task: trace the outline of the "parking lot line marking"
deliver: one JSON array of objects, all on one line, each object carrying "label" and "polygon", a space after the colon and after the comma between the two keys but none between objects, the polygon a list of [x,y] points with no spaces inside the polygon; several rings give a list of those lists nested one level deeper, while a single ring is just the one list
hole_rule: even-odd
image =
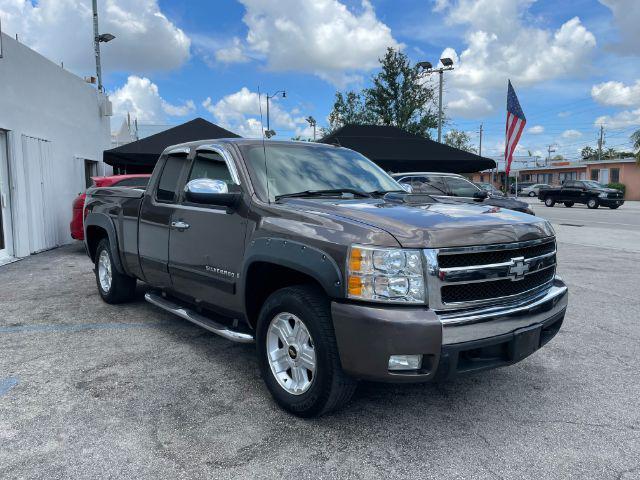
[{"label": "parking lot line marking", "polygon": [[0,382],[0,397],[4,396],[6,394],[14,387],[19,383],[19,381],[17,377],[7,377],[9,378],[1,379]]},{"label": "parking lot line marking", "polygon": [[[639,225],[635,224],[621,223],[613,222],[609,222],[597,221],[589,220],[591,224],[592,223],[608,225],[623,226],[632,226],[636,227]],[[555,219],[550,219],[551,222],[568,221],[573,221],[577,220],[575,218],[571,219],[567,219],[557,218]]]},{"label": "parking lot line marking", "polygon": [[11,333],[42,332],[61,332],[93,330],[122,330],[140,328],[154,328],[163,325],[160,323],[91,323],[87,324],[66,324],[54,325],[50,324],[10,326],[0,327],[0,334]]}]

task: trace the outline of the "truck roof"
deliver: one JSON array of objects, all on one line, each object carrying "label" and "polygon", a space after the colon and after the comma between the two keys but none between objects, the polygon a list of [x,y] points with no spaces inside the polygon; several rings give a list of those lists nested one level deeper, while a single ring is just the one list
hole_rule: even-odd
[{"label": "truck roof", "polygon": [[263,141],[265,146],[274,145],[290,144],[295,145],[303,145],[308,146],[311,148],[345,148],[340,146],[313,142],[286,140],[265,140],[253,138],[218,138],[214,139],[205,139],[194,141],[186,142],[169,146],[162,152],[164,156],[168,151],[181,148],[196,148],[199,146],[213,144],[225,144],[248,145],[263,145]]}]

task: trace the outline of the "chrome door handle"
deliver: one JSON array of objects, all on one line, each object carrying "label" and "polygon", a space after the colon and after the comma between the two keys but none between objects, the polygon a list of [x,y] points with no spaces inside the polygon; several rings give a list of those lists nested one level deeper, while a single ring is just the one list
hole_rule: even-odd
[{"label": "chrome door handle", "polygon": [[184,222],[180,221],[176,221],[171,223],[171,227],[176,229],[180,231],[183,231],[189,228],[191,226],[190,225]]}]

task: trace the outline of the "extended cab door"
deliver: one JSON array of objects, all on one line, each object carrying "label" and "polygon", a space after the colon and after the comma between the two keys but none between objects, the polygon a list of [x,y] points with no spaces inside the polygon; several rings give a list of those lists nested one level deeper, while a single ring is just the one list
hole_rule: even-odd
[{"label": "extended cab door", "polygon": [[187,157],[190,149],[184,148],[178,148],[159,160],[159,177],[153,179],[143,198],[143,202],[140,209],[138,248],[141,268],[146,282],[152,286],[162,288],[171,288],[171,282],[168,269],[169,237],[173,212],[184,177],[189,163]]},{"label": "extended cab door", "polygon": [[559,202],[562,201],[566,201],[581,202],[582,192],[584,188],[582,182],[572,181],[574,180],[567,180],[564,184],[559,191],[558,196],[555,200]]},{"label": "extended cab door", "polygon": [[[172,221],[174,227],[171,231],[169,241],[169,268],[174,290],[195,300],[203,302],[220,311],[238,311],[238,284],[242,263],[246,226],[246,207],[241,200],[234,208],[196,203],[187,200],[183,192],[175,209]],[[233,158],[224,147],[217,145],[206,145],[198,148],[189,170],[185,185],[196,179],[204,179],[221,180],[227,183],[229,190],[240,188],[240,180]]]}]

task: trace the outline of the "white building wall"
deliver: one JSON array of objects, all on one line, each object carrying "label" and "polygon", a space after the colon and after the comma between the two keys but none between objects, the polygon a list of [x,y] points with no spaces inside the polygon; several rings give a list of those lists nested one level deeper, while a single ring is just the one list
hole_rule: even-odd
[{"label": "white building wall", "polygon": [[23,155],[23,137],[28,137],[29,146],[26,151],[32,150],[34,139],[47,141],[50,168],[45,168],[47,178],[43,179],[52,189],[46,188],[43,196],[55,204],[47,206],[48,214],[54,217],[53,229],[57,245],[72,242],[68,228],[72,213],[72,200],[81,192],[85,190],[84,159],[98,161],[98,174],[111,174],[111,167],[102,163],[102,152],[110,146],[110,117],[101,114],[105,99],[93,86],[10,37],[2,34],[2,57],[0,61],[0,129],[7,131],[11,190],[11,204],[13,231],[13,254],[19,257],[28,256],[31,252],[33,229],[29,224],[30,206],[28,173],[34,167]]}]

